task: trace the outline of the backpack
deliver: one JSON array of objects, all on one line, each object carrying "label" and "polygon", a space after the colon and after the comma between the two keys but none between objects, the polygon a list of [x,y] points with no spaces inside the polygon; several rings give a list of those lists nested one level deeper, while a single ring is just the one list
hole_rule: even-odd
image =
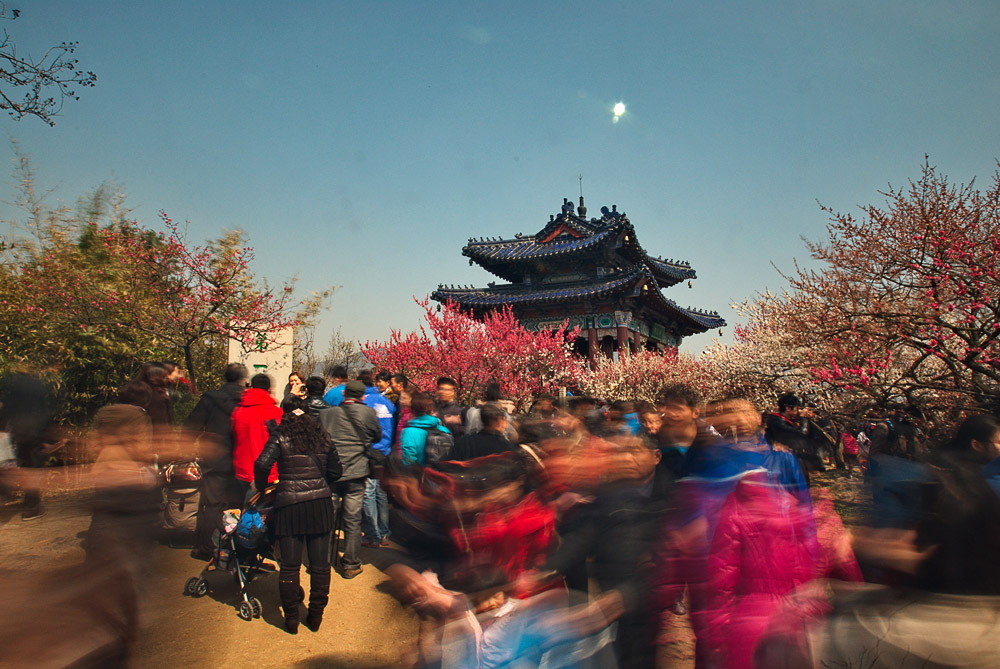
[{"label": "backpack", "polygon": [[253,550],[259,547],[265,538],[266,532],[266,526],[263,518],[259,510],[252,506],[242,512],[235,531],[237,543],[244,548]]},{"label": "backpack", "polygon": [[424,449],[424,462],[427,464],[438,462],[447,458],[454,443],[453,435],[437,429],[437,425],[431,427],[422,427],[427,433]]}]

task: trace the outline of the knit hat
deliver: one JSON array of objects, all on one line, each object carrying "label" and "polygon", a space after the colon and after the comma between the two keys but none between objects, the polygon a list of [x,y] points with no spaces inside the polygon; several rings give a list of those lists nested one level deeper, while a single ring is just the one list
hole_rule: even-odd
[{"label": "knit hat", "polygon": [[363,397],[366,389],[363,383],[357,380],[353,380],[346,383],[344,390],[344,397],[347,398],[359,399]]}]

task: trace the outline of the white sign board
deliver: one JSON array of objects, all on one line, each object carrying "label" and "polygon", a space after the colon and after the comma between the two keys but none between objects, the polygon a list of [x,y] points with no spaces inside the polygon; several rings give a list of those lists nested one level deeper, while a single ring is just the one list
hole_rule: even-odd
[{"label": "white sign board", "polygon": [[229,342],[229,362],[241,362],[247,367],[250,377],[259,373],[266,373],[272,378],[271,394],[277,401],[281,401],[284,388],[292,371],[293,359],[293,328],[287,328],[280,331],[270,333],[271,342],[262,343],[249,352],[245,351],[241,342],[231,338]]}]

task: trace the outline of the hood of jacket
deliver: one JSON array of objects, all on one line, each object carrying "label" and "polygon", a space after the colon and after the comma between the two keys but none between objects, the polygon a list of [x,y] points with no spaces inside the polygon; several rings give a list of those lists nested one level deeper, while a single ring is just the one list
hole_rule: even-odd
[{"label": "hood of jacket", "polygon": [[272,406],[277,404],[268,391],[258,388],[249,388],[243,394],[239,406],[247,407],[256,406]]},{"label": "hood of jacket", "polygon": [[449,430],[442,425],[440,420],[437,417],[430,414],[424,414],[426,415],[411,417],[406,426],[406,427],[431,428],[436,426],[445,431]]}]

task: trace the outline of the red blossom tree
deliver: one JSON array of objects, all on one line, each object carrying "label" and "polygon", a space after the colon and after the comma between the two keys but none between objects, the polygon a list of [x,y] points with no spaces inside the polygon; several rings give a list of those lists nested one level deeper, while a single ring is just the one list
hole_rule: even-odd
[{"label": "red blossom tree", "polygon": [[870,395],[940,409],[955,405],[1000,408],[1000,173],[994,174],[992,186],[983,193],[971,184],[954,186],[925,161],[921,178],[904,189],[887,189],[885,206],[866,205],[860,220],[824,207],[831,216],[826,242],[806,242],[811,254],[822,266],[814,271],[799,270],[790,278],[790,290],[781,310],[786,327],[797,335],[796,345],[804,354],[799,361],[823,384],[846,389],[870,389]]},{"label": "red blossom tree", "polygon": [[394,329],[386,342],[367,341],[362,344],[362,352],[376,368],[405,373],[420,389],[432,389],[438,376],[449,376],[457,382],[459,399],[468,405],[480,398],[487,383],[492,380],[500,383],[508,399],[513,400],[518,411],[526,409],[533,398],[541,393],[553,392],[560,386],[574,383],[583,372],[583,362],[572,355],[570,342],[578,335],[578,328],[568,332],[565,325],[557,329],[532,332],[522,327],[509,308],[487,314],[479,321],[451,302],[435,307],[427,300],[414,299],[424,310],[425,325],[421,325],[419,331],[404,333]]}]

